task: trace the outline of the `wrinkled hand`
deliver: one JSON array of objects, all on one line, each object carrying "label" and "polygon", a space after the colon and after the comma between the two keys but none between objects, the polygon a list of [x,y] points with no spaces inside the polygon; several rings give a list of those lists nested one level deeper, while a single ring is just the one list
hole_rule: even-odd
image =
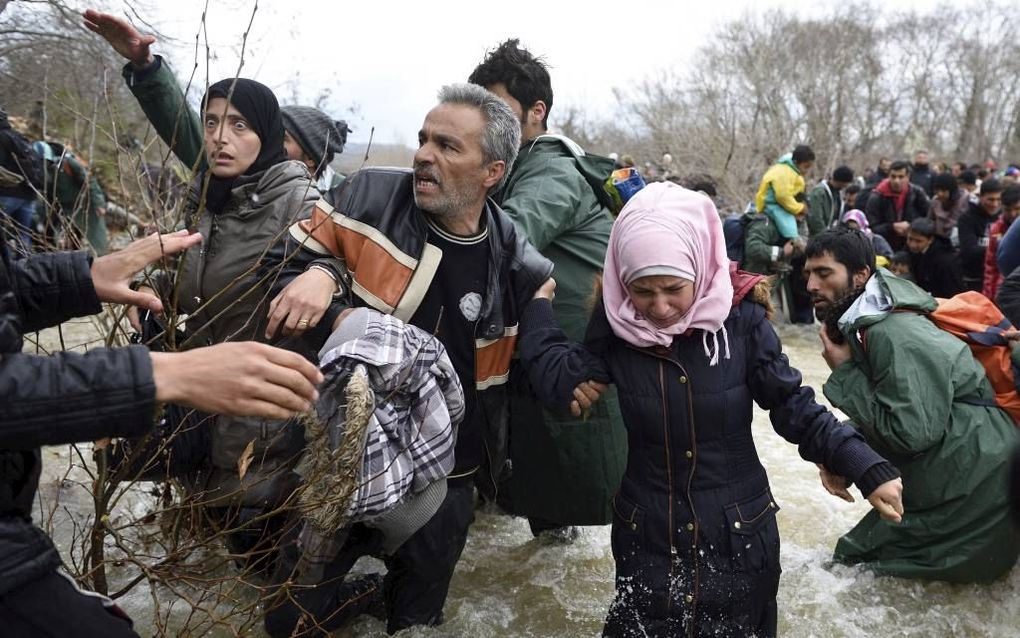
[{"label": "wrinkled hand", "polygon": [[821,482],[824,489],[830,494],[838,497],[848,502],[854,502],[855,500],[851,493],[847,489],[850,483],[845,477],[834,474],[830,472],[821,464],[816,464],[819,469]]},{"label": "wrinkled hand", "polygon": [[276,419],[286,419],[309,409],[318,396],[315,386],[324,379],[316,367],[298,354],[255,342],[229,342],[182,352],[166,353],[151,353],[157,401],[174,403],[210,413]]},{"label": "wrinkled hand", "polygon": [[868,500],[883,519],[897,523],[901,523],[904,510],[902,502],[902,481],[899,477],[881,485],[868,496]]},{"label": "wrinkled hand", "polygon": [[150,51],[150,46],[156,42],[155,36],[141,34],[135,27],[125,20],[116,16],[89,9],[82,14],[84,26],[102,37],[113,47],[116,52],[136,66],[140,68],[152,63],[154,59]]},{"label": "wrinkled hand", "polygon": [[547,299],[551,301],[555,298],[556,281],[551,277],[545,281],[534,294],[533,299]]},{"label": "wrinkled hand", "polygon": [[[129,306],[126,315],[131,326],[136,332],[141,333],[142,329],[140,321],[140,312],[137,306]],[[139,294],[155,296],[155,290],[147,286],[138,286],[136,290]]]},{"label": "wrinkled hand", "polygon": [[840,345],[836,344],[828,337],[824,324],[819,332],[823,347],[822,355],[831,370],[834,370],[847,361],[851,359],[851,355],[850,348],[848,343]]},{"label": "wrinkled hand", "polygon": [[268,322],[265,337],[272,340],[280,330],[285,335],[300,335],[308,329],[316,326],[331,303],[333,294],[337,292],[337,284],[327,274],[316,268],[312,268],[305,271],[284,288],[271,302],[268,311]]},{"label": "wrinkled hand", "polygon": [[593,380],[589,380],[581,383],[574,389],[573,393],[574,399],[570,405],[571,414],[576,417],[581,416],[583,412],[591,408],[592,405],[599,400],[601,396],[607,389],[607,385]]},{"label": "wrinkled hand", "polygon": [[202,236],[197,233],[189,235],[187,229],[177,232],[163,235],[155,234],[133,242],[123,249],[95,259],[92,264],[91,270],[92,282],[98,297],[102,302],[126,304],[146,308],[154,312],[161,313],[163,309],[161,300],[156,295],[130,290],[130,284],[134,277],[145,268],[163,257],[177,254],[201,242]]}]

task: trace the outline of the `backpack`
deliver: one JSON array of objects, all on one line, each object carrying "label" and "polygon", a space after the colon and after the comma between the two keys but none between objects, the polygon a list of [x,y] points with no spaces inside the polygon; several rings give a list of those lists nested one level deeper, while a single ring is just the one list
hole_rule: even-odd
[{"label": "backpack", "polygon": [[[605,181],[602,186],[603,191],[609,195],[611,200],[611,205],[607,206],[614,216],[618,216],[629,199],[647,184],[635,167],[624,167],[613,171]],[[598,191],[595,196],[599,196]]]},{"label": "backpack", "polygon": [[927,316],[938,327],[967,343],[975,359],[984,367],[986,375],[995,395],[995,403],[1012,417],[1016,425],[1020,426],[1020,394],[1017,382],[1019,378],[1017,366],[1020,361],[1020,354],[1005,334],[1015,330],[996,305],[981,293],[974,291],[968,291],[947,299],[937,299],[938,308]]},{"label": "backpack", "polygon": [[618,183],[613,179],[617,172],[615,161],[603,156],[587,153],[574,141],[559,135],[545,134],[536,139],[556,139],[571,154],[576,162],[580,172],[588,183],[599,203],[610,211],[615,218],[631,195],[645,185],[643,180],[634,168],[632,173],[620,174]]},{"label": "backpack", "polygon": [[22,185],[26,181],[37,190],[42,190],[44,186],[43,160],[25,138],[12,129],[0,131],[0,171],[3,175],[2,180],[2,186],[15,186]]}]

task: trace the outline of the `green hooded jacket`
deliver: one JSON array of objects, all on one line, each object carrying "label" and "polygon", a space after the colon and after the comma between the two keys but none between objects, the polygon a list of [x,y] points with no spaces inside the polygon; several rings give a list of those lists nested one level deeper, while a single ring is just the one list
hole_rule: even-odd
[{"label": "green hooded jacket", "polygon": [[924,315],[937,308],[933,297],[913,284],[879,268],[856,303],[844,315],[839,324],[851,347],[852,359],[836,368],[824,386],[824,395],[851,418],[873,448],[898,467],[902,475],[904,512],[901,525],[882,521],[874,509],[836,543],[835,559],[848,563],[861,563],[880,574],[958,582],[987,582],[1004,574],[1015,564],[1020,546],[1010,521],[1007,490],[1008,460],[1018,441],[1017,431],[1007,413],[995,406],[992,391],[982,367],[965,343],[939,328]]},{"label": "green hooded jacket", "polygon": [[[528,387],[525,375],[514,376],[510,403],[512,475],[505,485],[503,505],[515,513],[559,524],[594,525],[612,522],[611,499],[618,488],[627,459],[626,433],[619,412],[615,387],[610,389],[592,408],[587,418],[574,418],[567,411],[556,412],[543,409]],[[590,181],[600,184],[613,168],[609,159],[602,175],[585,175],[583,171],[599,169],[592,161],[578,162],[578,156],[593,160],[570,139],[546,134],[524,144],[497,201],[522,233],[546,257],[554,263],[557,288],[553,308],[555,318],[572,341],[583,341],[593,301],[596,276],[601,272],[613,222],[610,212],[598,201]]]}]

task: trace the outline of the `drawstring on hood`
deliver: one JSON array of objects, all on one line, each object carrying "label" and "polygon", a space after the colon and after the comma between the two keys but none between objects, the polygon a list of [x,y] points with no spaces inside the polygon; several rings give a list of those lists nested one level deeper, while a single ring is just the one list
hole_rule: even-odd
[{"label": "drawstring on hood", "polygon": [[[730,348],[728,338],[728,333],[724,324],[719,331],[713,332],[706,330],[702,331],[703,339],[703,344],[705,355],[709,360],[709,365],[714,366],[718,364],[720,348],[719,345],[719,332],[722,333],[725,350],[725,359],[730,359]],[[711,350],[708,343],[708,337],[710,333],[712,335],[713,345]]]}]

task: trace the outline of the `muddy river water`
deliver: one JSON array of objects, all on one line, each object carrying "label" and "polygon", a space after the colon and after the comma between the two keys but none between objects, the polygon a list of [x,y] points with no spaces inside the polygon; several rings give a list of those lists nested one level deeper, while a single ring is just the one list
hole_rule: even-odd
[{"label": "muddy river water", "polygon": [[[916,582],[875,576],[859,569],[831,564],[830,556],[837,539],[865,513],[868,506],[856,492],[857,502],[851,505],[826,494],[820,485],[816,468],[800,459],[795,448],[772,430],[766,413],[756,408],[753,427],[755,440],[779,504],[783,573],[779,594],[779,635],[858,638],[888,636],[1020,636],[1020,566],[993,585],[969,586]],[[572,545],[552,545],[533,539],[525,521],[482,510],[478,515],[453,582],[446,606],[446,622],[442,627],[411,630],[402,635],[418,637],[597,637],[613,593],[613,560],[611,555],[609,527],[586,527]],[[89,504],[82,489],[58,485],[70,458],[66,447],[46,450],[47,471],[41,490],[40,505],[49,508],[58,492],[65,511],[54,518],[54,531],[65,557],[70,539],[68,518],[86,515]],[[807,383],[819,391],[828,374],[814,329],[779,327],[787,355],[803,373]],[[143,636],[152,635],[152,594],[144,587],[120,599]],[[385,636],[384,624],[367,616],[336,636]],[[355,569],[369,571],[379,567],[368,558]]]}]

